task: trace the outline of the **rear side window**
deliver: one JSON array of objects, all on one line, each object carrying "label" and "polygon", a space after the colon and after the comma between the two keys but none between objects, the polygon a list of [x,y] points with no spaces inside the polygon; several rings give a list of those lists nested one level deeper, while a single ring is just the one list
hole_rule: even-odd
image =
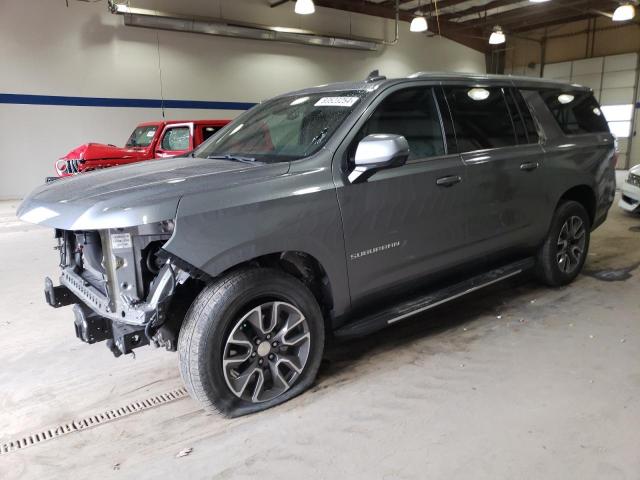
[{"label": "rear side window", "polygon": [[609,128],[605,118],[597,102],[591,92],[581,91],[565,91],[557,89],[546,89],[539,91],[542,98],[557,121],[560,127],[565,134],[570,135],[590,133],[609,133]]},{"label": "rear side window", "polygon": [[539,136],[528,105],[518,90],[514,89],[505,90],[505,95],[514,124],[519,145],[520,144],[537,144],[539,141]]},{"label": "rear side window", "polygon": [[444,87],[445,94],[453,119],[459,153],[485,149],[517,145],[514,127],[507,105],[502,87]]},{"label": "rear side window", "polygon": [[440,119],[431,88],[417,87],[396,91],[384,99],[364,125],[356,139],[356,143],[367,135],[380,133],[401,135],[405,137],[410,147],[410,154],[409,159],[416,159],[444,155],[445,150]]},{"label": "rear side window", "polygon": [[177,127],[166,130],[161,143],[161,147],[163,150],[172,151],[188,150],[189,148],[190,131],[189,127]]}]

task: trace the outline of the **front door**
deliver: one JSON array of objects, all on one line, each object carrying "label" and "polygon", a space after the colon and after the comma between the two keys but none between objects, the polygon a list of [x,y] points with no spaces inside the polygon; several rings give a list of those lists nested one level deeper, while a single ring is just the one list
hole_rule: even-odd
[{"label": "front door", "polygon": [[155,158],[165,158],[177,156],[184,154],[193,149],[193,128],[192,124],[174,124],[166,127],[158,143],[155,154]]},{"label": "front door", "polygon": [[[460,248],[466,244],[464,207],[465,167],[458,154],[447,154],[439,112],[432,88],[427,86],[397,87],[374,103],[372,113],[361,118],[334,161],[334,176],[343,223],[345,247],[351,297],[354,306],[392,294],[396,290],[418,285],[419,279],[457,263]],[[375,133],[398,134],[406,138],[410,147],[410,157],[406,164],[400,167],[379,171],[363,183],[350,184],[347,179],[358,142],[366,136]]]}]

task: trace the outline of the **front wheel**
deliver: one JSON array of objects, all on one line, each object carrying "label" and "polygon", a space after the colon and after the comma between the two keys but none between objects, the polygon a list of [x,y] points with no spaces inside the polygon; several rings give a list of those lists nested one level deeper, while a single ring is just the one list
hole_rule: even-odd
[{"label": "front wheel", "polygon": [[180,335],[178,347],[181,375],[190,394],[208,410],[214,410],[231,417],[263,410],[283,402],[302,392],[312,384],[320,364],[324,346],[324,324],[320,309],[314,297],[302,283],[289,274],[272,269],[256,268],[234,272],[207,285],[194,302],[186,316]]},{"label": "front wheel", "polygon": [[540,281],[550,286],[560,286],[565,285],[573,281],[581,271],[586,259],[590,238],[591,222],[588,214],[583,205],[575,201],[564,201],[556,209],[548,235],[543,245],[539,249],[536,260],[536,275]]}]

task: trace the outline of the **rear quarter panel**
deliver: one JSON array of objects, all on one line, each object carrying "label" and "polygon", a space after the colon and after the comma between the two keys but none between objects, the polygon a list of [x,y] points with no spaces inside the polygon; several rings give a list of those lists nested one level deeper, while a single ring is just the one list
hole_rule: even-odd
[{"label": "rear quarter panel", "polygon": [[529,103],[544,135],[542,142],[544,151],[544,174],[542,183],[539,187],[545,190],[545,206],[546,211],[540,233],[543,237],[548,230],[555,208],[563,195],[573,187],[584,185],[592,189],[596,204],[593,229],[603,222],[612,203],[615,193],[615,141],[613,135],[606,133],[574,135],[565,135],[539,95],[534,92],[525,92],[525,98]]}]

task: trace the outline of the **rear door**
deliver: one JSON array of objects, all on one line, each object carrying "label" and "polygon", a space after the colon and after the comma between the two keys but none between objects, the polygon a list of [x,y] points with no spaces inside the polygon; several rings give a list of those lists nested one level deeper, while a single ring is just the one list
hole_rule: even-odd
[{"label": "rear door", "polygon": [[[464,166],[458,154],[447,153],[440,116],[432,87],[426,86],[394,87],[385,97],[378,98],[356,125],[336,154],[339,161],[334,161],[334,176],[343,223],[350,291],[354,306],[391,295],[398,289],[418,287],[420,278],[439,271],[460,261],[459,253],[466,241],[464,227]],[[402,134],[408,141],[411,153],[408,162],[403,166],[377,172],[364,183],[350,184],[347,179],[358,142],[366,136],[373,133]]]},{"label": "rear door", "polygon": [[193,124],[188,123],[182,124],[173,124],[166,126],[156,147],[155,158],[165,158],[178,156],[193,150]]},{"label": "rear door", "polygon": [[526,112],[519,111],[518,102],[510,87],[473,84],[457,84],[442,87],[451,112],[459,151],[465,165],[470,210],[466,220],[466,234],[470,243],[468,254],[480,256],[506,250],[524,247],[532,243],[531,233],[536,230],[538,203],[544,195],[544,187],[540,184],[543,155],[533,121],[526,125],[524,119]]}]

